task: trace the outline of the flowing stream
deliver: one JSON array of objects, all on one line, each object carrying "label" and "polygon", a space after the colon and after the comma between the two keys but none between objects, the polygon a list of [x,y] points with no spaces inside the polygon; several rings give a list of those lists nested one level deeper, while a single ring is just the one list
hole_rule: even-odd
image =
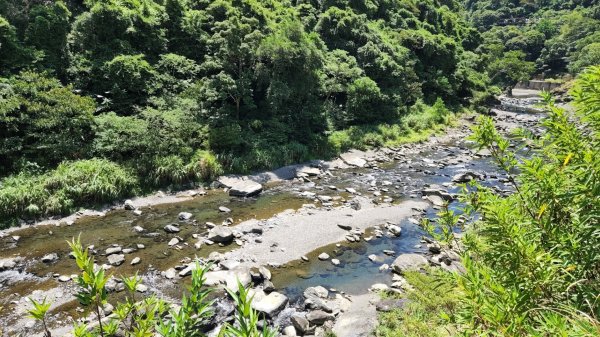
[{"label": "flowing stream", "polygon": [[[300,195],[304,191],[312,191],[318,194],[327,194],[333,198],[331,207],[341,206],[353,196],[344,189],[352,188],[364,196],[368,196],[378,203],[401,203],[405,200],[421,198],[420,190],[432,185],[444,186],[450,194],[459,192],[460,187],[452,182],[452,176],[466,171],[479,173],[483,178],[482,183],[506,194],[510,188],[504,184],[506,176],[496,168],[485,153],[478,152],[460,135],[447,141],[405,147],[408,151],[396,160],[375,164],[376,167],[335,170],[331,176],[325,175],[313,182],[286,181],[267,187],[259,197],[242,199],[231,197],[221,190],[212,190],[205,195],[181,202],[144,207],[140,216],[125,210],[114,210],[101,217],[82,217],[70,225],[62,224],[38,226],[12,231],[0,239],[0,259],[17,257],[22,258],[16,268],[0,271],[0,327],[6,331],[22,319],[22,299],[35,291],[44,291],[66,285],[58,281],[57,276],[77,274],[74,260],[70,258],[66,241],[81,235],[81,240],[87,245],[93,245],[100,253],[115,244],[132,250],[126,257],[125,263],[110,270],[115,275],[131,275],[138,271],[149,285],[167,282],[159,273],[177,265],[187,258],[196,256],[205,257],[214,251],[227,252],[239,247],[235,242],[228,245],[204,245],[198,250],[194,247],[195,237],[208,231],[204,225],[207,221],[219,224],[231,217],[234,222],[232,226],[249,219],[269,219],[287,210],[296,210],[314,201]],[[411,252],[427,252],[421,238],[424,234],[413,218],[389,219],[402,227],[402,234],[398,237],[382,237],[356,243],[344,242],[333,243],[307,254],[310,262],[295,260],[272,270],[275,287],[292,298],[297,298],[306,287],[320,285],[350,294],[363,294],[374,283],[391,283],[391,272],[380,272],[379,267],[384,263],[391,264],[397,254]],[[162,231],[165,225],[176,222],[178,214],[183,211],[193,213],[193,221],[181,222],[181,232],[176,234],[184,243],[173,248],[166,244],[175,236]],[[59,315],[54,324],[63,324],[82,314],[73,309],[78,305],[73,297],[52,310]],[[168,286],[157,287],[167,296],[178,297],[187,280],[169,282]],[[342,263],[336,267],[329,261],[319,261],[316,256],[325,249]],[[51,263],[41,262],[41,257],[51,253],[58,254],[59,259]],[[534,127],[535,119],[523,114],[522,126]],[[423,212],[422,217],[434,217],[437,210],[432,206]],[[380,259],[375,263],[366,258],[373,253]],[[133,257],[139,257],[141,262],[136,265],[129,264]],[[231,213],[219,212],[220,205],[231,209]],[[139,234],[133,229],[138,225],[145,231]],[[450,208],[459,209],[461,204],[453,202]],[[394,255],[383,254],[384,249],[394,251]]]}]

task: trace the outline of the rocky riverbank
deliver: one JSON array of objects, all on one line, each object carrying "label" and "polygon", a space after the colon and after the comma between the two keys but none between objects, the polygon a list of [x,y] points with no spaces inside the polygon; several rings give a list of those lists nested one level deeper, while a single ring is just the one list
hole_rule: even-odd
[{"label": "rocky riverbank", "polygon": [[[336,271],[352,268],[354,262],[345,259],[343,253],[347,247],[373,246],[379,240],[402,242],[419,234],[413,228],[420,217],[427,216],[426,210],[453,199],[457,182],[473,179],[498,182],[498,193],[511,193],[500,184],[506,178],[496,173],[470,169],[472,162],[488,155],[465,146],[463,140],[468,134],[471,117],[442,136],[433,137],[426,142],[365,152],[352,151],[333,161],[315,161],[253,176],[221,178],[219,183],[234,194],[256,195],[266,186],[265,195],[255,200],[272,200],[260,207],[272,209],[273,214],[246,218],[236,214],[238,207],[250,207],[243,203],[226,204],[219,195],[212,204],[201,204],[211,210],[206,217],[200,210],[188,209],[190,201],[214,198],[211,194],[220,192],[187,191],[175,196],[133,199],[122,206],[128,209],[100,215],[108,218],[117,212],[122,219],[115,231],[125,230],[131,239],[118,243],[105,240],[92,247],[99,265],[115,273],[131,274],[136,270],[142,271],[143,285],[138,291],[176,299],[193,267],[194,256],[199,254],[201,261],[214,263],[213,270],[207,273],[208,283],[218,287],[235,287],[237,278],[254,290],[256,309],[270,317],[270,323],[279,326],[285,335],[322,335],[330,328],[340,336],[367,336],[376,321],[376,308],[382,310],[402,304],[380,302],[373,293],[377,291],[405,291],[408,287],[398,273],[408,266],[436,265],[453,270],[461,270],[454,254],[437,250],[435,243],[422,241],[404,254],[388,249],[357,258],[372,265],[382,283],[362,285],[352,294],[347,290],[316,286],[306,287],[300,297],[290,295],[275,279],[271,280],[271,273],[285,273],[287,265],[295,263]],[[73,263],[64,252],[39,251],[33,259],[21,249],[17,256],[10,253],[29,244],[26,231],[3,232],[0,268],[0,290],[6,299],[1,304],[2,332],[10,336],[33,336],[40,333],[23,314],[28,306],[27,295],[39,299],[46,297],[53,301],[51,326],[56,335],[64,335],[72,321],[84,316],[75,310],[74,294],[76,290],[70,272],[46,273],[54,268]],[[504,132],[521,125],[536,132],[536,115],[497,111],[495,118]],[[281,191],[291,194],[294,200],[292,209],[277,211],[277,197]],[[218,303],[217,316],[223,319],[231,314],[232,304],[224,296]],[[53,229],[60,237],[45,236],[49,240],[64,242],[65,234],[60,230],[75,229],[79,221]],[[187,200],[172,209],[154,209],[162,200]],[[115,278],[109,282],[109,290],[119,293],[123,286]],[[364,324],[352,326],[358,316]],[[39,263],[47,267],[39,274]],[[39,229],[45,231],[50,228],[39,225]]]}]

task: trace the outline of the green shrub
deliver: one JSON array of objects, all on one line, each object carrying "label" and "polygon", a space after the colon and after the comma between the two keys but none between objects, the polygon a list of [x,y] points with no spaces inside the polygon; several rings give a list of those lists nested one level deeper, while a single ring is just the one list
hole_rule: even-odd
[{"label": "green shrub", "polygon": [[186,170],[191,173],[194,178],[204,181],[209,181],[213,180],[223,173],[223,170],[221,165],[218,161],[216,157],[212,152],[200,150],[195,153],[190,162],[187,166]]},{"label": "green shrub", "polygon": [[33,175],[23,173],[7,177],[0,182],[0,217],[8,222],[18,217],[31,218],[42,216],[66,214],[73,211],[76,206],[92,205],[102,202],[108,202],[131,194],[137,185],[137,181],[130,172],[118,165],[107,160],[99,159],[93,159],[70,162],[63,162],[56,169],[44,174]]},{"label": "green shrub", "polygon": [[[577,79],[573,112],[555,106],[550,97],[546,96],[548,115],[541,123],[547,133],[539,140],[528,139],[536,150],[531,159],[521,159],[510,148],[510,142],[499,134],[490,118],[481,118],[472,138],[482,147],[489,149],[496,162],[506,173],[516,192],[505,199],[497,195],[491,190],[480,186],[466,198],[474,210],[484,215],[483,219],[474,223],[465,240],[467,250],[464,259],[467,272],[458,278],[462,294],[459,320],[472,335],[487,335],[497,330],[505,336],[597,336],[600,310],[598,299],[600,292],[600,232],[598,217],[600,213],[600,137],[600,89],[600,67],[594,67]],[[511,176],[514,171],[522,172],[518,177]]]},{"label": "green shrub", "polygon": [[78,202],[89,203],[104,202],[114,200],[129,194],[137,184],[136,179],[132,177],[131,173],[124,169],[119,165],[103,159],[91,159],[78,161],[61,163],[44,181],[44,188],[55,193],[63,190],[67,197]]},{"label": "green shrub", "polygon": [[170,155],[163,157],[156,157],[152,164],[152,169],[149,178],[149,182],[156,185],[169,184],[174,184],[178,185],[190,179],[190,173],[183,160],[179,155]]},{"label": "green shrub", "polygon": [[413,271],[406,272],[404,276],[407,281],[414,290],[409,291],[405,294],[399,295],[392,295],[393,298],[402,298],[407,300],[404,308],[385,313],[379,313],[379,323],[375,333],[376,337],[439,337],[454,336],[455,329],[447,318],[456,312],[460,293],[457,292],[457,286],[451,275],[437,269],[432,269],[424,273]]}]

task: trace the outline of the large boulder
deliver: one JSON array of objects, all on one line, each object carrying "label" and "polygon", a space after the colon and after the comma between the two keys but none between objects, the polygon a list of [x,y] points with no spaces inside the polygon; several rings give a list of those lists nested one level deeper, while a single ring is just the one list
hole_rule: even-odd
[{"label": "large boulder", "polygon": [[251,284],[252,280],[249,269],[240,267],[233,270],[229,270],[211,271],[205,273],[205,286],[221,286],[226,287],[233,291],[238,292],[238,281],[243,285],[241,286],[247,287]]},{"label": "large boulder", "polygon": [[218,243],[228,243],[232,241],[234,237],[233,232],[232,230],[226,227],[222,226],[216,226],[210,230],[208,234],[208,240]]},{"label": "large boulder", "polygon": [[284,295],[277,292],[272,292],[267,295],[256,301],[252,301],[252,307],[256,310],[272,318],[276,316],[280,311],[284,309],[288,302],[288,298]]},{"label": "large boulder", "polygon": [[352,166],[360,167],[364,167],[367,163],[367,161],[362,157],[364,157],[364,153],[360,151],[355,150],[351,150],[350,152],[344,153],[340,155],[340,159],[345,163]]},{"label": "large boulder", "polygon": [[446,203],[443,198],[436,195],[428,195],[426,198],[435,206],[441,207],[445,205]]},{"label": "large boulder", "polygon": [[295,314],[290,318],[291,322],[296,330],[298,332],[302,335],[308,334],[310,325],[308,320],[306,319],[305,315],[297,314]]},{"label": "large boulder", "polygon": [[401,274],[405,271],[413,269],[418,269],[428,265],[427,259],[423,256],[419,254],[403,254],[398,256],[392,264],[392,268],[394,272]]},{"label": "large boulder", "polygon": [[301,166],[303,167],[298,167],[296,170],[296,176],[299,177],[305,177],[303,176],[310,177],[318,176],[321,174],[321,170],[318,168],[307,166]]},{"label": "large boulder", "polygon": [[242,176],[220,176],[217,181],[219,185],[230,189],[228,194],[232,196],[244,197],[248,197],[257,195],[261,193],[263,188],[261,184]]},{"label": "large boulder", "polygon": [[249,180],[245,180],[237,183],[233,185],[229,191],[229,196],[245,197],[249,197],[257,195],[261,193],[263,189],[262,185],[256,182]]},{"label": "large boulder", "polygon": [[335,316],[333,315],[320,310],[310,311],[306,316],[306,318],[311,324],[319,326],[323,325],[326,321],[331,321],[335,319]]}]

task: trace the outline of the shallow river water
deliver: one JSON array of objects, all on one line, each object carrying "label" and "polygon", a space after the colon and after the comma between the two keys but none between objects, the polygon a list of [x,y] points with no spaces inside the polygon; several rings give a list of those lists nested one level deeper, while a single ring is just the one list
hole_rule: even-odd
[{"label": "shallow river water", "polygon": [[[197,256],[204,257],[214,251],[225,252],[239,247],[234,243],[226,246],[204,245],[198,251],[194,247],[194,234],[205,234],[207,221],[219,224],[229,218],[234,220],[233,226],[247,219],[268,219],[285,210],[295,210],[312,201],[301,196],[299,192],[308,191],[334,196],[333,208],[338,206],[351,197],[344,189],[349,186],[365,196],[374,196],[374,189],[398,203],[411,198],[421,198],[419,191],[432,184],[447,186],[449,193],[457,193],[460,187],[450,182],[456,173],[471,171],[484,175],[483,184],[502,190],[509,189],[502,182],[505,177],[486,155],[477,155],[473,145],[463,139],[455,139],[445,143],[440,143],[414,151],[409,151],[399,160],[379,164],[377,168],[333,170],[333,176],[324,176],[312,183],[286,181],[269,187],[258,197],[243,199],[230,197],[221,190],[210,190],[207,195],[180,202],[141,208],[142,214],[136,217],[131,211],[121,210],[108,211],[104,217],[82,217],[69,226],[65,224],[40,226],[17,230],[0,239],[0,258],[22,257],[24,261],[17,270],[0,272],[0,321],[11,317],[11,302],[19,300],[33,291],[49,289],[58,286],[56,275],[71,275],[77,272],[74,261],[68,257],[69,250],[66,241],[80,235],[84,245],[93,245],[99,253],[97,259],[99,264],[106,263],[106,258],[102,253],[114,243],[135,250],[126,256],[125,264],[110,270],[115,275],[131,275],[137,272],[143,275],[153,275],[179,264],[183,258]],[[427,251],[420,239],[424,234],[418,225],[408,219],[397,219],[403,231],[400,237],[383,237],[357,243],[342,242],[325,247],[308,254],[310,263],[298,260],[273,270],[273,284],[281,291],[295,299],[307,286],[321,285],[351,294],[362,294],[374,283],[390,283],[392,275],[388,272],[380,272],[379,267],[384,263],[391,264],[395,257],[383,254],[383,250],[393,250],[395,254]],[[341,261],[341,265],[335,266],[329,261],[320,261],[315,257],[323,250],[334,251],[334,257]],[[174,234],[164,233],[163,226],[175,222],[180,223],[181,232]],[[71,301],[54,310],[63,311],[74,316],[75,301]],[[50,253],[57,253],[60,259],[53,263],[42,263],[39,258]],[[178,248],[168,247],[167,242],[176,236],[186,242]],[[169,295],[175,296],[181,291],[183,282],[169,285]],[[193,213],[193,221],[177,221],[178,214],[183,211]],[[423,217],[434,217],[437,210],[429,206]],[[382,258],[374,264],[366,257],[373,254]],[[221,205],[231,209],[232,213],[222,213],[218,209]],[[129,263],[136,256],[142,261],[134,267]],[[144,227],[145,232],[138,233],[132,229],[136,226]],[[459,210],[460,204],[454,201],[449,207]],[[145,245],[144,249],[137,249],[138,244]],[[16,243],[11,236],[20,236]],[[378,195],[373,200],[381,202]]]}]

